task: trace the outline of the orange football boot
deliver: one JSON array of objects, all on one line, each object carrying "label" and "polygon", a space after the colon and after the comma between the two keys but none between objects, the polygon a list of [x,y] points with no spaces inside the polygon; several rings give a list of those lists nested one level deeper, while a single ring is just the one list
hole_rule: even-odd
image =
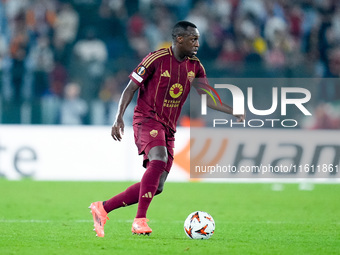
[{"label": "orange football boot", "polygon": [[103,202],[102,201],[98,201],[98,202],[92,202],[89,208],[91,209],[90,214],[91,212],[93,216],[94,226],[94,231],[96,231],[98,237],[104,237],[104,226],[106,222],[106,220],[109,220],[107,213],[103,207]]},{"label": "orange football boot", "polygon": [[150,235],[152,233],[152,229],[147,225],[147,223],[149,220],[145,218],[135,218],[133,223],[132,226],[131,230],[133,234],[144,235]]}]

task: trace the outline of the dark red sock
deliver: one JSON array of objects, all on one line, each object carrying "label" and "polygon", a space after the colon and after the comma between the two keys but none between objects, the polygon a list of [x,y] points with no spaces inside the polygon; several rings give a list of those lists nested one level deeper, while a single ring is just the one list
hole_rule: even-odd
[{"label": "dark red sock", "polygon": [[144,218],[146,217],[146,213],[151,202],[157,190],[159,183],[160,177],[165,170],[166,164],[165,162],[158,160],[152,160],[151,162],[150,160],[148,167],[143,176],[141,181],[140,188],[138,205],[138,209],[137,213],[136,218]]},{"label": "dark red sock", "polygon": [[123,206],[126,206],[134,204],[138,202],[140,189],[140,182],[138,182],[127,188],[126,190],[106,201],[105,200],[104,207],[105,211],[108,213],[113,210],[119,208]]}]

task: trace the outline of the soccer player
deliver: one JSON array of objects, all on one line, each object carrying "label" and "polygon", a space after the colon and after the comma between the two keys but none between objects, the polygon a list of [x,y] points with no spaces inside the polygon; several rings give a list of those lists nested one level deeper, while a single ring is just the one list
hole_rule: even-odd
[{"label": "soccer player", "polygon": [[[97,236],[104,237],[104,225],[108,218],[107,214],[118,208],[138,203],[138,210],[131,229],[133,234],[149,234],[153,231],[147,224],[146,212],[154,196],[160,194],[163,190],[164,183],[170,171],[174,157],[173,152],[175,138],[176,126],[183,105],[193,84],[194,77],[206,79],[206,72],[196,55],[199,47],[199,31],[195,25],[187,21],[180,21],[172,29],[173,42],[170,48],[161,49],[148,54],[129,76],[130,80],[121,96],[115,121],[112,127],[111,134],[114,140],[121,141],[124,130],[123,114],[138,89],[137,104],[134,111],[133,124],[134,136],[139,155],[143,155],[143,165],[146,169],[141,181],[129,187],[124,191],[108,200],[104,201],[93,202],[89,207],[93,215],[95,229]],[[207,105],[211,108],[232,115],[232,108],[225,104],[214,104],[211,98],[207,96]],[[244,120],[244,116],[237,116],[239,122]],[[197,88],[200,94],[205,93]]]}]

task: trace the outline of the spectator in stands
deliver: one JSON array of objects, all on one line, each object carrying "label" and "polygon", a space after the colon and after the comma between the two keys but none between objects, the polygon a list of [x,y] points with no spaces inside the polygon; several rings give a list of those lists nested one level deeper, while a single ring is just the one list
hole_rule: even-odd
[{"label": "spectator in stands", "polygon": [[28,28],[34,35],[39,36],[49,36],[52,34],[54,25],[56,20],[56,0],[36,0],[31,2],[27,9],[26,14],[26,23]]},{"label": "spectator in stands", "polygon": [[217,67],[223,69],[236,72],[240,69],[243,58],[242,54],[236,46],[235,41],[231,39],[225,39],[223,43],[223,47],[221,52],[218,57],[217,62]]},{"label": "spectator in stands", "polygon": [[86,102],[81,98],[80,97],[80,93],[81,87],[76,83],[69,83],[65,88],[65,93],[64,98],[62,101],[60,111],[60,124],[67,125],[77,125],[84,124],[84,118],[86,115],[88,111],[88,107]]},{"label": "spectator in stands", "polygon": [[47,36],[42,36],[37,39],[37,43],[32,49],[30,53],[31,62],[34,75],[34,97],[40,97],[44,95],[47,91],[49,87],[49,74],[52,70],[54,65],[54,59],[53,52],[50,46],[50,42]]},{"label": "spectator in stands", "polygon": [[2,75],[5,63],[5,58],[7,54],[7,44],[6,40],[4,36],[0,34],[0,101],[3,94],[2,88],[3,89]]},{"label": "spectator in stands", "polygon": [[[92,105],[91,118],[91,123],[98,125],[112,125],[112,118],[115,118],[118,109],[118,105],[121,94],[120,84],[123,84],[118,82],[117,75],[113,76],[114,75],[109,75],[104,81],[99,92],[98,98],[99,100],[94,101]],[[125,112],[127,123],[132,125],[132,119],[134,108],[133,106],[129,106]]]},{"label": "spectator in stands", "polygon": [[33,78],[32,115],[32,123],[37,124],[41,123],[41,98],[48,92],[50,86],[49,75],[53,68],[54,63],[54,59],[53,52],[50,46],[50,42],[48,37],[44,36],[40,36],[37,40],[37,43],[32,49],[29,56],[32,70],[33,72]]},{"label": "spectator in stands", "polygon": [[54,25],[54,35],[53,42],[57,56],[56,55],[57,60],[66,65],[68,64],[69,60],[69,56],[71,55],[72,45],[76,37],[78,29],[79,19],[79,14],[75,11],[70,3],[62,3],[59,10],[56,15],[56,21]]},{"label": "spectator in stands", "polygon": [[280,41],[274,41],[270,46],[265,58],[267,66],[268,69],[275,73],[279,73],[283,72],[284,69],[286,64],[286,60],[284,52],[280,46]]},{"label": "spectator in stands", "polygon": [[328,103],[322,103],[318,105],[314,111],[312,120],[310,123],[306,123],[305,122],[304,127],[310,129],[340,129],[340,122],[339,105]]},{"label": "spectator in stands", "polygon": [[54,65],[49,77],[50,82],[49,93],[50,93],[60,98],[62,98],[65,85],[66,85],[68,78],[68,71],[65,67],[60,61],[56,61],[54,64]]},{"label": "spectator in stands", "polygon": [[75,64],[77,64],[78,70],[78,77],[81,81],[82,85],[82,95],[85,100],[90,101],[98,94],[99,88],[103,77],[105,73],[105,66],[107,62],[108,56],[107,48],[103,41],[98,38],[94,27],[90,27],[86,30],[85,37],[77,42],[74,47],[74,51],[76,58]]},{"label": "spectator in stands", "polygon": [[141,58],[147,54],[150,50],[150,46],[148,41],[145,35],[145,31],[146,21],[144,17],[140,14],[136,12],[129,20],[127,28],[127,32],[129,44],[134,53],[136,58]]}]

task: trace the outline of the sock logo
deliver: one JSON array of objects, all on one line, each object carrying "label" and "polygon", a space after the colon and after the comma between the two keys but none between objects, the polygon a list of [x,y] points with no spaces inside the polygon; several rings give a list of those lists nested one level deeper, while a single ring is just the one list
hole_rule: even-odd
[{"label": "sock logo", "polygon": [[145,193],[142,197],[143,198],[152,198],[152,193],[150,192]]}]

